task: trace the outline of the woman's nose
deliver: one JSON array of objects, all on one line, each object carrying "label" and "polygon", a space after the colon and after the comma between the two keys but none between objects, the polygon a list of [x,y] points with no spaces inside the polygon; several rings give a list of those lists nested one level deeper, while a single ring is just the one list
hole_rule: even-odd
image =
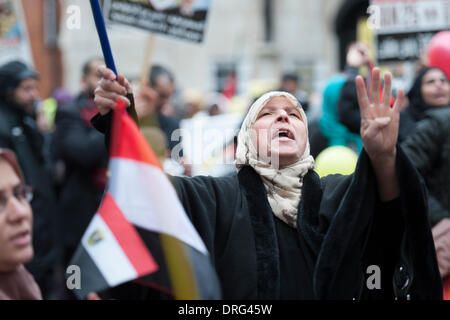
[{"label": "woman's nose", "polygon": [[439,89],[442,89],[446,87],[448,83],[449,82],[447,82],[443,80],[439,81],[438,82],[437,80],[436,85]]},{"label": "woman's nose", "polygon": [[28,203],[25,203],[19,200],[15,197],[14,196],[9,199],[9,200],[7,205],[9,210],[9,215],[8,213],[9,220],[14,221],[22,220],[23,219],[28,217],[30,213],[30,207]]},{"label": "woman's nose", "polygon": [[282,110],[278,112],[276,120],[279,121],[285,121],[289,122],[289,117],[286,111],[284,110]]}]

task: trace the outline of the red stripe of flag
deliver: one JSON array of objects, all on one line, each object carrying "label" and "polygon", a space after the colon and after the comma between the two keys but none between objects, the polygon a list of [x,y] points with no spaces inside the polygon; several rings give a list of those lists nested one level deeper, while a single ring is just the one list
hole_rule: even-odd
[{"label": "red stripe of flag", "polygon": [[121,112],[114,112],[113,117],[113,124],[111,140],[111,149],[110,156],[111,158],[116,157],[124,158],[146,163],[162,169],[160,164],[152,149],[149,146],[145,138],[139,130],[139,129],[130,116],[122,114],[127,112],[124,110],[125,106],[124,101],[118,100],[115,107]]},{"label": "red stripe of flag", "polygon": [[154,272],[158,270],[158,266],[134,227],[126,218],[116,204],[110,193],[107,193],[103,200],[98,212],[115,237],[119,244],[138,274],[139,277]]}]

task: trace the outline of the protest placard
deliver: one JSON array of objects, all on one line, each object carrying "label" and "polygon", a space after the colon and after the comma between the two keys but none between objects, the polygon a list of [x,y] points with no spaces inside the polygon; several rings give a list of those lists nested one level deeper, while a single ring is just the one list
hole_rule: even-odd
[{"label": "protest placard", "polygon": [[32,63],[31,53],[22,12],[21,2],[12,0],[0,0],[0,64],[1,64],[14,59],[18,59],[28,63]]},{"label": "protest placard", "polygon": [[241,115],[237,114],[225,114],[214,116],[199,116],[189,119],[185,119],[181,121],[180,128],[184,156],[192,166],[192,175],[204,175],[219,176],[228,174],[235,170],[234,162],[234,138],[238,132],[243,119]]},{"label": "protest placard", "polygon": [[370,22],[376,33],[377,53],[377,57],[378,63],[400,60],[414,60],[419,57],[423,48],[425,48],[433,36],[438,32],[442,30],[450,29],[450,0],[419,0],[415,1],[403,0],[372,0],[369,9],[371,16]]},{"label": "protest placard", "polygon": [[149,31],[153,33],[160,34],[196,43],[203,42],[208,10],[210,6],[211,0],[105,0],[103,8],[105,18],[109,22],[126,25]]}]

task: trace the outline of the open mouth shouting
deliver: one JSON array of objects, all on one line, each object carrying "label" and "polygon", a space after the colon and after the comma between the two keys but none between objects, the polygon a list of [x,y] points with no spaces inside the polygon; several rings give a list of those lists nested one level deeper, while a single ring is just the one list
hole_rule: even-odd
[{"label": "open mouth shouting", "polygon": [[281,142],[286,141],[295,141],[295,137],[293,132],[290,129],[286,128],[279,128],[277,129],[276,129],[272,137],[272,139],[279,138],[277,139]]}]

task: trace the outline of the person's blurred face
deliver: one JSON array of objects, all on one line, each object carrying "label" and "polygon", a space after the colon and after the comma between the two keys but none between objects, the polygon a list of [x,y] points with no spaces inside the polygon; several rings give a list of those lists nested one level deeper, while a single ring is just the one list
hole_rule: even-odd
[{"label": "person's blurred face", "polygon": [[295,81],[290,79],[287,79],[283,81],[282,86],[282,90],[283,90],[292,94],[295,95],[299,88],[298,82]]},{"label": "person's blurred face", "polygon": [[13,271],[17,266],[28,262],[33,258],[32,235],[32,210],[28,201],[23,197],[24,185],[8,162],[0,158],[0,253],[0,272]]},{"label": "person's blurred face", "polygon": [[139,119],[143,119],[155,111],[156,105],[158,102],[158,94],[151,86],[147,85],[143,85],[137,82],[132,83],[133,88],[133,92],[135,92],[135,108]]},{"label": "person's blurred face", "polygon": [[252,138],[253,145],[257,148],[259,157],[269,157],[274,165],[277,160],[280,167],[287,166],[293,164],[299,160],[305,151],[307,141],[306,128],[301,118],[300,111],[286,98],[281,96],[270,99],[259,113],[252,127],[253,131]]},{"label": "person's blurred face", "polygon": [[82,89],[85,94],[90,98],[94,98],[94,92],[96,87],[98,83],[101,79],[100,75],[97,72],[98,69],[105,64],[102,60],[95,60],[90,63],[89,71],[88,74],[83,76],[82,79]]},{"label": "person's blurred face", "polygon": [[444,107],[450,105],[450,85],[448,80],[443,72],[439,70],[435,69],[430,69],[424,76],[422,80],[421,93],[424,101],[428,104],[435,107]]},{"label": "person's blurred face", "polygon": [[32,112],[34,107],[35,101],[39,100],[39,89],[38,87],[39,81],[33,78],[29,78],[21,81],[18,87],[14,90],[13,95],[13,101],[22,108],[28,112]]},{"label": "person's blurred face", "polygon": [[153,88],[158,94],[158,98],[157,107],[158,111],[164,105],[170,101],[170,99],[174,93],[175,89],[173,82],[172,82],[168,76],[164,75],[160,75],[156,80]]}]

